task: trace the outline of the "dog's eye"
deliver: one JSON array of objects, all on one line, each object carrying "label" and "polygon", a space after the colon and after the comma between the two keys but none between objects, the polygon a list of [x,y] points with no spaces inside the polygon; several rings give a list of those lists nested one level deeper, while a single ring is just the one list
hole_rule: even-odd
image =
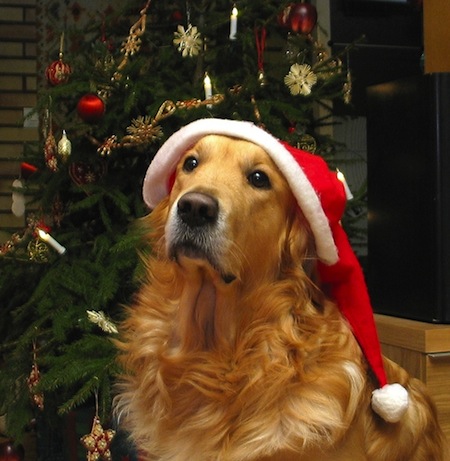
[{"label": "dog's eye", "polygon": [[193,171],[198,165],[198,160],[194,157],[190,156],[185,159],[183,166],[183,170],[189,172]]},{"label": "dog's eye", "polygon": [[264,172],[257,170],[248,175],[248,179],[249,183],[256,188],[268,189],[272,186],[271,185],[269,178]]}]

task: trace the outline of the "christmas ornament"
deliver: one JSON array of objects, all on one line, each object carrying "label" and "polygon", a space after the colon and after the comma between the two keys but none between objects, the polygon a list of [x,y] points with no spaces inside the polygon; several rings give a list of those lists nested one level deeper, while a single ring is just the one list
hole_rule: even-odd
[{"label": "christmas ornament", "polygon": [[351,103],[352,93],[352,82],[350,70],[347,70],[346,79],[346,80],[343,85],[343,100],[345,104],[349,104]]},{"label": "christmas ornament", "polygon": [[50,127],[47,135],[44,146],[44,152],[45,162],[47,166],[51,171],[55,172],[58,170],[57,159],[57,147],[55,138]]},{"label": "christmas ornament", "polygon": [[45,72],[47,80],[51,84],[55,86],[67,82],[72,71],[70,65],[63,61],[63,49],[64,33],[61,36],[59,59],[53,62],[47,67]]},{"label": "christmas ornament", "polygon": [[0,444],[0,461],[24,461],[24,450],[22,445],[15,445],[10,439]]},{"label": "christmas ornament", "polygon": [[131,26],[127,40],[122,43],[121,51],[124,55],[124,56],[112,78],[113,81],[119,81],[122,77],[122,71],[128,63],[129,57],[137,53],[140,49],[142,43],[141,36],[144,34],[146,26],[146,17],[147,11],[150,6],[151,0],[148,0],[144,8],[140,12],[140,18]]},{"label": "christmas ornament", "polygon": [[300,64],[294,63],[290,68],[289,74],[285,76],[284,81],[286,85],[289,89],[292,95],[301,95],[308,96],[311,92],[312,87],[316,84],[317,80],[317,76],[312,70],[310,65],[306,64]]},{"label": "christmas ornament", "polygon": [[302,134],[299,139],[297,143],[297,147],[307,152],[314,153],[315,153],[317,148],[317,144],[315,138],[312,136],[308,134]]},{"label": "christmas ornament", "polygon": [[132,141],[138,144],[148,144],[157,140],[162,137],[162,130],[160,126],[156,124],[154,119],[152,120],[150,116],[139,116],[135,119],[133,119],[131,125],[127,127],[128,138]]},{"label": "christmas ornament", "polygon": [[110,449],[110,445],[115,434],[114,430],[109,429],[105,431],[102,426],[98,413],[94,418],[92,428],[90,433],[83,436],[80,440],[82,444],[87,450],[87,461],[96,461],[100,459],[111,461],[112,457]]},{"label": "christmas ornament", "polygon": [[12,202],[11,211],[16,217],[20,217],[24,215],[25,211],[25,197],[23,191],[24,186],[22,181],[19,179],[13,180],[12,186],[13,190],[12,195]]},{"label": "christmas ornament", "polygon": [[178,26],[177,30],[174,34],[173,44],[177,47],[178,51],[182,54],[182,57],[193,57],[198,55],[202,47],[202,40],[201,35],[198,31],[197,27],[189,24],[186,30],[185,30],[184,26],[180,25]]},{"label": "christmas ornament", "polygon": [[47,80],[49,83],[55,86],[67,82],[71,73],[71,68],[68,64],[63,62],[62,57],[60,57],[59,60],[53,62],[47,67],[45,72]]},{"label": "christmas ornament", "polygon": [[99,311],[87,310],[88,319],[93,323],[99,326],[104,332],[109,333],[118,333],[118,330],[115,324],[107,317],[103,311]]},{"label": "christmas ornament", "polygon": [[351,103],[352,91],[352,78],[350,68],[350,64],[349,59],[350,61],[349,53],[347,53],[347,65],[346,80],[343,85],[343,100],[345,104],[349,104]]},{"label": "christmas ornament", "polygon": [[77,105],[77,111],[82,120],[88,123],[95,123],[99,121],[103,116],[105,112],[105,106],[104,102],[97,94],[90,93],[81,97]]},{"label": "christmas ornament", "polygon": [[61,140],[58,142],[57,149],[58,154],[64,162],[69,157],[71,153],[71,142],[68,138],[65,130],[63,130]]},{"label": "christmas ornament", "polygon": [[264,52],[266,44],[266,37],[267,33],[265,27],[257,28],[256,26],[254,30],[258,62],[258,81],[261,86],[266,86],[267,82],[264,72]]},{"label": "christmas ornament", "polygon": [[45,72],[47,80],[51,84],[55,86],[67,82],[72,71],[70,65],[69,65],[63,61],[63,54],[64,32],[61,36],[60,46],[59,59],[53,62],[47,67]]},{"label": "christmas ornament", "polygon": [[316,24],[317,20],[317,11],[314,5],[307,3],[299,3],[293,4],[289,6],[288,26],[292,32],[298,33],[306,35],[312,32]]},{"label": "christmas ornament", "polygon": [[109,156],[111,153],[113,149],[118,147],[117,139],[117,135],[113,135],[108,138],[98,147],[97,152],[102,156]]},{"label": "christmas ornament", "polygon": [[74,183],[80,186],[97,183],[104,175],[106,172],[106,165],[103,161],[101,162],[99,161],[94,163],[76,162],[70,164],[69,169],[69,174]]},{"label": "christmas ornament", "polygon": [[44,408],[44,397],[42,393],[36,392],[36,388],[40,381],[40,373],[37,362],[36,349],[36,345],[33,341],[33,359],[32,368],[27,380],[28,387],[33,401],[37,408],[42,411]]}]

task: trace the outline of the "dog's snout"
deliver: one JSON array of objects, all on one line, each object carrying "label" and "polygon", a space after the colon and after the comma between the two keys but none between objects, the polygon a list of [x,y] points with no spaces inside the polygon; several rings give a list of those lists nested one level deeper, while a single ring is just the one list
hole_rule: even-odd
[{"label": "dog's snout", "polygon": [[217,220],[219,209],[217,200],[209,195],[197,192],[189,192],[182,196],[178,202],[177,209],[178,214],[182,221],[192,227],[198,227],[213,223]]}]

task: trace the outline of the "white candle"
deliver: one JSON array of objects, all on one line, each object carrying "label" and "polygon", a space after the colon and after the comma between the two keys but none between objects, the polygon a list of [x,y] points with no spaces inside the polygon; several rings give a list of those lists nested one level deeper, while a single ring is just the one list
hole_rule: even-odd
[{"label": "white candle", "polygon": [[353,195],[350,189],[343,173],[338,169],[337,170],[337,178],[343,183],[346,196],[347,200],[349,200],[353,199]]},{"label": "white candle", "polygon": [[38,229],[38,232],[41,239],[45,242],[51,246],[61,255],[62,255],[66,252],[66,248],[64,247],[60,244],[50,235],[41,229]]},{"label": "white candle", "polygon": [[204,81],[204,85],[205,99],[208,99],[212,97],[212,85],[211,80],[208,74],[209,73],[205,73]]},{"label": "white candle", "polygon": [[229,38],[230,40],[234,40],[236,39],[237,27],[237,21],[238,11],[236,7],[234,6],[231,13],[230,22],[230,33]]}]

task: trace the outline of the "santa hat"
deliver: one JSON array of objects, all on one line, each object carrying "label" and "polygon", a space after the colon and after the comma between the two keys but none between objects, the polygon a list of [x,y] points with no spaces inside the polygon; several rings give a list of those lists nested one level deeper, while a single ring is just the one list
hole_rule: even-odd
[{"label": "santa hat", "polygon": [[319,270],[322,282],[329,287],[330,294],[347,320],[380,387],[372,393],[372,409],[387,422],[398,422],[406,411],[408,406],[408,393],[400,384],[387,384],[381,351],[370,301],[362,270],[340,222],[346,203],[345,187],[335,172],[330,171],[325,161],[320,157],[295,148],[277,139],[267,132],[250,122],[210,118],[198,120],[189,124],[173,134],[161,147],[147,170],[143,186],[143,197],[149,208],[154,208],[170,191],[170,181],[179,160],[183,154],[205,135],[214,134],[228,136],[249,141],[262,147],[272,159],[286,179],[298,204],[312,231],[319,260]]}]

